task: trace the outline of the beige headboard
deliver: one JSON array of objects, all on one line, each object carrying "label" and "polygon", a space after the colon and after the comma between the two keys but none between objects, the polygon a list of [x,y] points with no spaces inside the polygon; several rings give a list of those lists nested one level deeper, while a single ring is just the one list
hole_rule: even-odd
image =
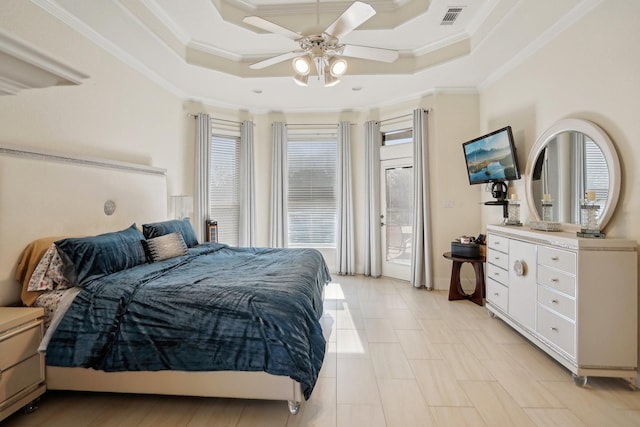
[{"label": "beige headboard", "polygon": [[[117,162],[15,146],[0,145],[0,306],[20,303],[20,287],[14,278],[16,266],[20,256],[27,244],[36,239],[49,236],[72,236],[89,235],[126,228],[133,223],[142,224],[166,219],[168,200],[165,170],[148,166],[122,162]],[[115,211],[110,215],[105,214],[105,204],[108,200],[115,203]]]}]

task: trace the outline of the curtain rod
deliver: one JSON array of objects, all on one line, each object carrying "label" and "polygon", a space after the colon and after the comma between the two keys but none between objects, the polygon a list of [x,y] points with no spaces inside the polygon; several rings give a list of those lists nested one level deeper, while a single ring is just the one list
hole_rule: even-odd
[{"label": "curtain rod", "polygon": [[[286,126],[325,126],[336,127],[339,125],[335,123],[304,123],[300,124],[294,123],[285,123]],[[352,126],[357,125],[357,123],[348,123]]]},{"label": "curtain rod", "polygon": [[[212,121],[225,122],[229,123],[238,124],[240,125],[244,123],[240,121],[229,120],[212,117],[210,117],[211,122]],[[196,114],[188,113],[187,116],[189,117],[196,118],[197,116]]]},{"label": "curtain rod", "polygon": [[[399,119],[403,118],[410,117],[414,114],[412,113],[414,112],[410,113],[382,120],[377,121],[380,123],[382,123]],[[431,112],[432,109],[430,108],[422,110],[425,111],[427,113]]]}]

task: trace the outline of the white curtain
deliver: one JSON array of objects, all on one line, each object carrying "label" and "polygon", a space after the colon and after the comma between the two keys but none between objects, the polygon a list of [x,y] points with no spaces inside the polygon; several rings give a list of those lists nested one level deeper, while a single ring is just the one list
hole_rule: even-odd
[{"label": "white curtain", "polygon": [[254,123],[251,121],[243,121],[241,125],[240,152],[240,180],[239,184],[240,190],[239,246],[255,246],[255,183],[254,160]]},{"label": "white curtain", "polygon": [[270,247],[287,247],[288,240],[287,235],[288,224],[287,223],[287,185],[288,172],[287,167],[287,135],[286,124],[282,122],[274,122],[272,128],[272,140],[273,144],[272,159],[271,195],[270,218],[271,222],[270,233]]},{"label": "white curtain", "polygon": [[429,186],[428,169],[428,151],[427,112],[422,109],[415,109],[413,113],[413,161],[414,183],[413,206],[412,249],[411,266],[412,270],[411,282],[414,287],[425,287],[433,290],[432,245],[431,243]]},{"label": "white curtain", "polygon": [[365,123],[365,189],[366,209],[364,221],[365,221],[365,244],[364,275],[368,276],[379,277],[381,274],[381,229],[380,225],[381,221],[380,214],[380,149],[382,142],[382,138],[379,121],[369,121]]},{"label": "white curtain", "polygon": [[341,121],[338,125],[338,139],[337,178],[336,182],[337,192],[337,197],[336,258],[338,274],[351,275],[355,274],[355,248],[352,183],[351,157],[350,124],[348,121]]},{"label": "white curtain", "polygon": [[209,114],[199,113],[196,117],[196,127],[195,184],[195,191],[193,217],[191,221],[199,241],[204,243],[205,239],[205,223],[208,218],[209,204],[209,197],[208,186],[210,174],[211,138],[211,122]]}]

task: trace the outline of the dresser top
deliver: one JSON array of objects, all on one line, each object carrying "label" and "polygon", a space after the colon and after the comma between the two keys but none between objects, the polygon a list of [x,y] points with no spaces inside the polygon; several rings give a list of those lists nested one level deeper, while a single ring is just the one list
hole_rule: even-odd
[{"label": "dresser top", "polygon": [[633,240],[613,238],[587,238],[577,237],[575,232],[549,232],[530,229],[529,227],[521,226],[487,225],[487,231],[513,238],[570,249],[601,250],[637,250],[637,242]]},{"label": "dresser top", "polygon": [[6,331],[44,316],[44,309],[35,307],[34,308],[26,307],[0,307],[0,334]]}]

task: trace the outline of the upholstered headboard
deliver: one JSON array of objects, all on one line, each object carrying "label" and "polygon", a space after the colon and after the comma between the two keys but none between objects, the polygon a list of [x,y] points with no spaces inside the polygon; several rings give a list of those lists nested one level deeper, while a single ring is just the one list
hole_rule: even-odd
[{"label": "upholstered headboard", "polygon": [[139,224],[167,219],[167,208],[168,200],[165,170],[138,164],[110,161],[22,147],[0,145],[0,306],[20,303],[20,287],[14,277],[18,261],[23,250],[33,240],[49,236],[76,236],[96,234],[126,228],[134,222]]}]

